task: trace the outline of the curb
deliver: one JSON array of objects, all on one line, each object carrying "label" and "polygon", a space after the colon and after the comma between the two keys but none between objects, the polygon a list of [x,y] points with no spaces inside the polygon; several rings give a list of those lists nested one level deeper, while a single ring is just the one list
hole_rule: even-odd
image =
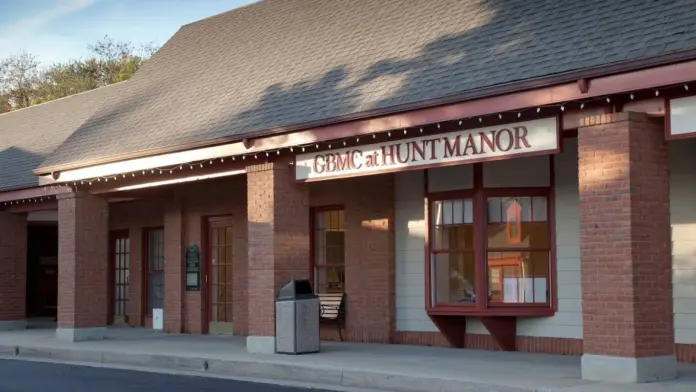
[{"label": "curb", "polygon": [[448,379],[364,370],[357,370],[326,366],[319,368],[303,365],[253,361],[210,359],[169,355],[156,355],[133,353],[120,353],[82,349],[50,348],[11,346],[0,346],[0,357],[11,359],[25,359],[88,363],[104,365],[129,366],[140,368],[192,372],[201,376],[209,375],[304,383],[349,388],[362,388],[376,390],[408,392],[421,392],[425,390],[433,392],[538,392],[537,388],[516,387],[484,383],[465,379]]}]

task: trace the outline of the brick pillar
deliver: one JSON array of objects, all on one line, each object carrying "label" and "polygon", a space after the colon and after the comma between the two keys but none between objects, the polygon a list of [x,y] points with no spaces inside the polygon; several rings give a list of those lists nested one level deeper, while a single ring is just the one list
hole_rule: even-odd
[{"label": "brick pillar", "polygon": [[184,324],[184,296],[185,272],[184,263],[185,241],[185,233],[183,205],[179,199],[170,202],[166,207],[164,212],[165,268],[165,273],[164,324],[164,330],[168,333],[182,333]]},{"label": "brick pillar", "polygon": [[0,330],[21,329],[26,328],[26,280],[27,258],[27,224],[25,216],[0,212]]},{"label": "brick pillar", "polygon": [[58,196],[59,231],[58,278],[58,319],[57,338],[71,341],[78,341],[104,338],[106,331],[108,307],[108,291],[111,287],[108,283],[108,230],[109,226],[107,201],[87,193],[72,193]]},{"label": "brick pillar", "polygon": [[584,379],[632,382],[643,382],[676,377],[671,271],[668,165],[664,126],[653,122],[642,113],[617,113],[583,119],[578,131],[581,238],[581,261],[584,353],[582,360],[582,374]]},{"label": "brick pillar", "polygon": [[307,186],[295,183],[292,171],[287,163],[269,163],[247,167],[248,277],[248,295],[249,301],[247,351],[257,353],[274,353],[275,341],[273,337],[275,333],[274,300],[277,290],[290,279],[307,279],[309,275],[309,194]]}]

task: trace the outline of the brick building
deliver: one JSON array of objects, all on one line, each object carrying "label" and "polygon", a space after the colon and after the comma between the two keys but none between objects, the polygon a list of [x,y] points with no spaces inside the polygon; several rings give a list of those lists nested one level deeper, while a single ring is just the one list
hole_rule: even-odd
[{"label": "brick building", "polygon": [[[246,336],[249,351],[273,351],[275,290],[290,279],[311,278],[316,291],[346,293],[345,340],[582,355],[584,378],[638,381],[675,377],[675,360],[696,362],[696,95],[696,7],[675,1],[599,1],[570,5],[563,2],[446,0],[425,4],[403,0],[346,2],[268,0],[182,27],[131,80],[0,116],[0,329],[23,328],[33,315],[57,315],[57,337],[73,341],[103,338],[106,325],[124,323],[176,333],[224,333]],[[337,339],[335,329],[323,329],[324,339]]]}]

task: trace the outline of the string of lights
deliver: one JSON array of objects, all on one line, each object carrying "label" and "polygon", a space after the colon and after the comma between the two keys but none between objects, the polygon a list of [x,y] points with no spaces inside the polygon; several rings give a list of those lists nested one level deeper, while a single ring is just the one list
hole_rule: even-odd
[{"label": "string of lights", "polygon": [[[163,167],[159,167],[114,175],[102,176],[76,181],[69,183],[75,190],[79,187],[90,186],[96,183],[105,183],[140,176],[174,174],[182,171],[208,167],[228,161],[257,161],[261,159],[269,160],[273,155],[279,156],[284,151],[294,154],[307,152],[309,150],[331,149],[335,147],[345,147],[349,145],[358,144],[364,139],[391,138],[394,132],[403,132],[403,136],[412,133],[421,134],[428,132],[427,127],[435,127],[439,130],[442,126],[456,124],[461,127],[464,123],[483,124],[493,117],[500,121],[507,118],[520,118],[524,115],[542,115],[551,112],[555,113],[564,112],[568,109],[577,109],[582,110],[591,105],[603,101],[611,104],[613,99],[617,101],[629,99],[634,100],[638,91],[628,93],[620,94],[611,96],[597,97],[584,100],[573,100],[555,104],[543,105],[522,109],[444,121],[426,126],[407,127],[347,138],[310,143],[225,157],[195,161]],[[660,90],[664,90],[677,88],[681,85],[685,91],[689,91],[689,84],[680,84],[662,87],[653,91],[656,97],[660,97]]]}]

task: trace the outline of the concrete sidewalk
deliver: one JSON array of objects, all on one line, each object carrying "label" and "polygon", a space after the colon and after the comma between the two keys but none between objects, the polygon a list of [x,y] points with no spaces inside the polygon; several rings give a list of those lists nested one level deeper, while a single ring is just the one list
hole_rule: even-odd
[{"label": "concrete sidewalk", "polygon": [[322,353],[302,356],[270,355],[253,355],[246,353],[245,342],[242,338],[214,336],[170,335],[150,330],[123,327],[109,329],[107,339],[102,341],[72,343],[55,340],[53,329],[34,329],[0,332],[0,355],[6,357],[131,366],[140,368],[182,371],[213,375],[318,384],[325,386],[373,389],[389,391],[440,391],[444,392],[481,391],[519,392],[536,391],[596,392],[601,391],[631,392],[653,391],[696,392],[696,366],[682,365],[680,379],[658,383],[631,385],[589,382],[580,379],[580,357],[389,345],[323,342]]}]

